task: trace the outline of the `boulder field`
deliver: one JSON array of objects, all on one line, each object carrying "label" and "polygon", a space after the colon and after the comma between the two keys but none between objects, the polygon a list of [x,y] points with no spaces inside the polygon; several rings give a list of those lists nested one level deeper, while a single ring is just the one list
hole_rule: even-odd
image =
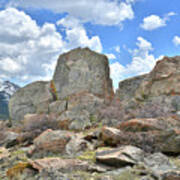
[{"label": "boulder field", "polygon": [[87,48],[78,48],[59,56],[56,68],[52,80],[48,82],[38,81],[19,89],[11,98],[9,103],[10,121],[0,121],[0,179],[25,180],[93,180],[180,180],[180,57],[165,57],[157,62],[155,67],[150,73],[131,78],[120,82],[118,90],[114,93],[110,76],[108,60],[106,56],[94,52]]}]

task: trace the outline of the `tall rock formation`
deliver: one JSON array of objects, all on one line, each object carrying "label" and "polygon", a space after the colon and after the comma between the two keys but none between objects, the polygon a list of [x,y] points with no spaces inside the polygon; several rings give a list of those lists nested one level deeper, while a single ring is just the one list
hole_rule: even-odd
[{"label": "tall rock formation", "polygon": [[[176,114],[180,114],[180,55],[175,57],[165,57],[157,62],[153,70],[148,74],[125,80],[119,83],[119,88],[116,94],[115,99],[119,101],[120,99],[120,112],[124,111],[122,114],[121,119],[140,118],[149,118]],[[130,115],[125,118],[122,118],[126,116],[123,114]]]},{"label": "tall rock formation", "polygon": [[87,48],[77,48],[67,53],[63,54],[59,57],[55,72],[52,81],[48,82],[37,82],[30,84],[25,87],[20,89],[17,93],[14,94],[10,101],[9,106],[11,118],[16,121],[24,119],[24,115],[31,113],[54,113],[60,115],[59,121],[68,121],[69,125],[71,124],[72,129],[83,128],[90,126],[92,121],[94,121],[94,117],[97,112],[97,108],[107,99],[112,99],[113,95],[112,81],[109,76],[109,69],[108,60],[106,56],[94,52]]},{"label": "tall rock formation", "polygon": [[109,77],[109,71],[108,60],[106,56],[96,53],[87,48],[82,49],[78,48],[67,53],[63,54],[59,57],[54,76],[53,78],[57,92],[58,98],[61,99],[65,98],[70,95],[77,94],[84,92],[92,93],[93,94],[103,98],[107,97],[112,96],[112,82],[110,78]]}]

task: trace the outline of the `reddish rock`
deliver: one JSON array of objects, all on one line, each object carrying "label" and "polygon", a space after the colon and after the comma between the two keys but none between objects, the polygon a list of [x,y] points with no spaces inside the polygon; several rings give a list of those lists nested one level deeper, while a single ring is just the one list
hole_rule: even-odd
[{"label": "reddish rock", "polygon": [[164,174],[162,179],[165,180],[180,180],[180,171],[171,171],[169,172]]},{"label": "reddish rock", "polygon": [[37,150],[39,151],[39,150],[47,152],[59,152],[63,153],[65,149],[66,144],[69,142],[74,134],[70,132],[66,131],[58,130],[54,131],[50,129],[48,129],[39,136],[34,140],[34,144]]},{"label": "reddish rock", "polygon": [[145,81],[142,82],[137,92],[136,91],[136,95],[142,98],[146,97],[155,96],[167,95],[168,96],[180,95],[180,84],[179,82],[180,78],[179,74],[180,64],[180,57],[178,56],[170,58],[171,57],[164,57],[162,60],[158,61],[156,65],[152,71],[148,76]]},{"label": "reddish rock", "polygon": [[144,153],[142,150],[136,147],[130,146],[121,146],[123,147],[109,149],[107,150],[97,150],[96,155],[96,160],[101,163],[112,166],[121,167],[129,165],[132,165],[143,161],[143,157]]},{"label": "reddish rock", "polygon": [[69,159],[53,158],[45,158],[43,159],[39,159],[32,161],[29,162],[34,169],[36,169],[40,172],[44,170],[47,171],[45,170],[51,169],[53,171],[59,170],[60,171],[66,172],[70,172],[74,170],[87,170],[89,166],[88,164],[89,163],[84,161],[73,159]]},{"label": "reddish rock", "polygon": [[145,131],[158,130],[162,130],[163,126],[162,128],[158,120],[159,119],[147,119],[143,118],[145,119],[134,119],[124,122],[120,123],[118,126],[119,129],[126,131],[141,132]]}]

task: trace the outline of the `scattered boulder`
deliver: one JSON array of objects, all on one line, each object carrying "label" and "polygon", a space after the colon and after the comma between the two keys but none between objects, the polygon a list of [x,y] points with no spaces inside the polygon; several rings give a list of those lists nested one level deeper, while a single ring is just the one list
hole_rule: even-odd
[{"label": "scattered boulder", "polygon": [[123,167],[124,166],[137,164],[137,163],[142,161],[143,159],[144,152],[140,149],[136,147],[130,146],[122,146],[122,147],[110,149],[108,150],[97,150],[96,155],[96,160],[99,162],[103,163],[107,165],[119,167]]},{"label": "scattered boulder", "polygon": [[180,180],[180,171],[171,171],[163,174],[163,178],[161,179],[166,180]]},{"label": "scattered boulder", "polygon": [[117,125],[118,129],[125,131],[136,132],[141,132],[157,130],[162,131],[174,128],[180,128],[180,117],[176,115],[172,115],[174,116],[161,117],[155,118],[139,118],[133,119],[119,123],[119,125]]},{"label": "scattered boulder", "polygon": [[172,154],[176,154],[180,153],[180,130],[172,129],[171,130],[163,131],[158,135],[155,137],[155,141],[154,142],[156,146],[157,146],[160,151],[168,154],[168,153]]},{"label": "scattered boulder", "polygon": [[154,176],[158,178],[162,177],[163,175],[164,174],[168,172],[177,170],[177,167],[171,163],[168,157],[161,153],[153,153],[155,154],[148,155],[148,156],[144,158],[144,163],[145,167],[148,171],[148,168],[153,175]]},{"label": "scattered boulder", "polygon": [[127,121],[123,122],[118,125],[119,129],[126,131],[135,132],[151,131],[154,130],[162,130],[162,128],[159,123],[157,119],[152,119],[152,118],[150,119],[134,119]]},{"label": "scattered boulder", "polygon": [[33,161],[30,161],[30,163],[34,169],[36,169],[40,172],[44,171],[43,170],[47,171],[49,170],[53,171],[70,172],[74,170],[87,170],[89,166],[88,162],[83,161],[74,159],[70,159],[52,158],[46,158],[42,159],[37,159]]},{"label": "scattered boulder", "polygon": [[54,131],[50,129],[48,129],[39,136],[38,137],[34,139],[35,151],[40,153],[45,152],[58,153],[58,152],[63,154],[64,152],[65,154],[65,149],[67,144],[71,139],[74,134],[70,132],[66,131],[58,130]]},{"label": "scattered boulder", "polygon": [[101,134],[99,140],[101,140],[102,141],[104,145],[110,146],[127,145],[131,145],[136,146],[141,148],[145,151],[150,152],[158,151],[169,154],[178,154],[180,151],[180,139],[179,141],[180,135],[180,131],[175,129],[161,131],[157,131],[133,132],[127,132],[119,130],[115,128],[104,127],[103,129],[102,127]]},{"label": "scattered boulder", "polygon": [[72,137],[70,141],[67,143],[66,148],[66,154],[68,154],[68,156],[72,157],[76,157],[86,150],[86,149],[90,149],[91,147],[90,143],[82,138],[84,137],[79,134],[76,134],[76,135]]},{"label": "scattered boulder", "polygon": [[6,146],[4,147],[8,148],[12,146],[17,144],[17,139],[19,135],[20,134],[10,131],[1,131],[0,134],[1,138],[0,136],[0,146]]}]

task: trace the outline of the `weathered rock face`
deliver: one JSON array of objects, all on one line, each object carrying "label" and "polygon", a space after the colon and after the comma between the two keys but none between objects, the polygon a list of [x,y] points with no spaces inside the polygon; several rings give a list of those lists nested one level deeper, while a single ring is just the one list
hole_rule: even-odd
[{"label": "weathered rock face", "polygon": [[136,91],[139,87],[142,82],[147,76],[148,75],[143,75],[139,76],[131,78],[125,80],[120,82],[119,85],[119,87],[117,91],[116,92],[116,98],[120,100],[121,101],[129,100],[130,99],[134,97]]},{"label": "weathered rock face", "polygon": [[57,92],[58,96],[58,98],[62,99],[67,97],[73,94],[75,94],[83,92],[88,92],[93,94],[104,98],[105,97],[112,96],[113,92],[112,87],[112,82],[110,78],[109,77],[109,71],[108,60],[106,56],[96,53],[87,48],[82,49],[78,48],[62,55],[59,57],[57,67],[56,65],[56,70],[53,78]]},{"label": "weathered rock face", "polygon": [[151,109],[152,105],[153,106],[155,107],[153,111],[159,113],[156,113],[157,116],[164,113],[177,113],[180,109],[180,78],[180,56],[169,58],[171,57],[165,57],[161,60],[157,62],[155,67],[154,68],[146,77],[142,82],[136,92],[134,98],[139,102],[145,107]]},{"label": "weathered rock face", "polygon": [[49,129],[44,132],[39,136],[35,139],[34,140],[34,144],[38,153],[40,150],[42,155],[43,152],[58,152],[63,153],[65,151],[65,147],[66,145],[71,139],[74,134],[70,132],[58,130],[57,131],[53,131]]},{"label": "weathered rock face", "polygon": [[166,57],[165,57],[160,61],[158,61],[155,67],[145,80],[140,86],[139,89],[136,94],[140,96],[140,94],[142,98],[147,98],[151,96],[158,96],[163,95],[172,96],[176,95],[179,96],[180,94],[180,82],[179,84],[180,78],[180,56],[177,56],[172,58]]},{"label": "weathered rock face", "polygon": [[[50,113],[54,113],[60,115],[63,113],[67,114],[66,111],[68,111],[76,114],[75,119],[70,118],[70,121],[80,121],[76,118],[80,115],[79,112],[81,111],[85,112],[84,117],[79,119],[85,119],[88,121],[92,114],[96,114],[99,105],[103,104],[105,99],[112,99],[113,95],[112,81],[109,76],[109,71],[108,60],[106,56],[96,53],[87,48],[79,48],[71,51],[60,56],[56,68],[52,82],[36,82],[26,86],[27,87],[22,88],[16,93],[12,97],[9,104],[10,115],[12,119],[18,121],[23,119],[26,114],[31,114]],[[79,129],[74,126],[80,126],[75,124],[72,129]],[[88,127],[90,124],[88,122]]]},{"label": "weathered rock face", "polygon": [[[107,108],[106,112],[109,112],[111,108],[115,112],[111,115],[112,119],[117,119],[120,121],[132,119],[137,118],[155,118],[164,116],[168,116],[176,114],[179,114],[180,108],[180,82],[179,84],[180,76],[180,55],[172,58],[166,57],[156,63],[156,65],[152,71],[148,74],[129,79],[120,82],[118,91],[117,91],[113,102],[111,107]],[[117,120],[113,120],[117,125]],[[104,113],[106,117],[109,114]]]},{"label": "weathered rock face", "polygon": [[29,113],[44,113],[48,112],[48,104],[53,101],[53,97],[49,90],[50,84],[51,83],[47,82],[40,81],[28,85],[23,88],[19,89],[12,97],[10,100],[9,105],[10,117],[14,120],[22,120],[24,116],[25,115]]},{"label": "weathered rock face", "polygon": [[102,163],[109,165],[121,167],[128,165],[132,165],[138,163],[136,162],[141,162],[143,158],[143,151],[140,149],[136,147],[130,146],[121,146],[123,147],[113,149],[105,150],[98,150],[96,153],[96,160]]}]

